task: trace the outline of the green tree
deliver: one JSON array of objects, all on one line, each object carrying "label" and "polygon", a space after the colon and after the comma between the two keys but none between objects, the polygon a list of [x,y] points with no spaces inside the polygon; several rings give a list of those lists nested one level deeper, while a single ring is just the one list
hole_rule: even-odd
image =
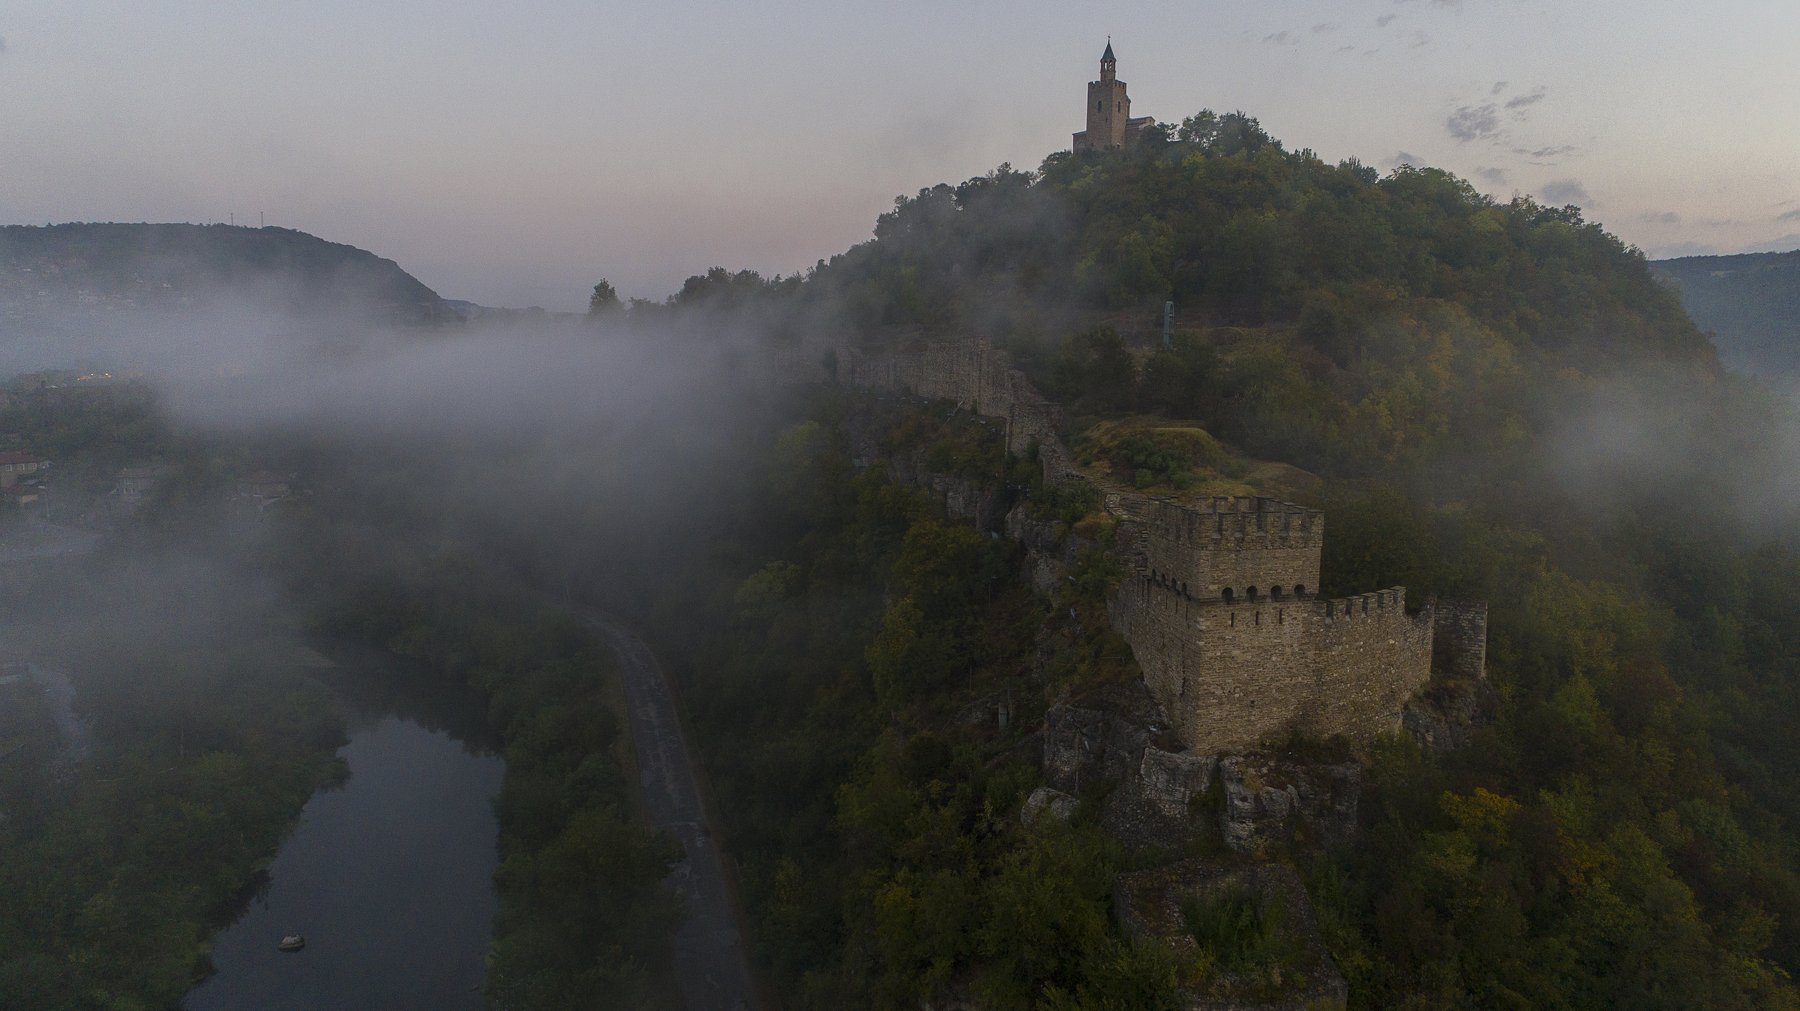
[{"label": "green tree", "polygon": [[588,316],[597,318],[617,313],[622,307],[620,298],[615,288],[603,277],[594,287],[588,304]]}]

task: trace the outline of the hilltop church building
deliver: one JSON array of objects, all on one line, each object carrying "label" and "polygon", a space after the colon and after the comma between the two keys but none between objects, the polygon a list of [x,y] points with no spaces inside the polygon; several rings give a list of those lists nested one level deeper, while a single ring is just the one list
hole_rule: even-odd
[{"label": "hilltop church building", "polygon": [[1101,60],[1101,80],[1089,82],[1086,112],[1086,130],[1073,134],[1073,149],[1076,154],[1094,151],[1117,150],[1134,146],[1144,130],[1155,122],[1152,117],[1131,117],[1127,85],[1116,78],[1116,59],[1109,39]]}]

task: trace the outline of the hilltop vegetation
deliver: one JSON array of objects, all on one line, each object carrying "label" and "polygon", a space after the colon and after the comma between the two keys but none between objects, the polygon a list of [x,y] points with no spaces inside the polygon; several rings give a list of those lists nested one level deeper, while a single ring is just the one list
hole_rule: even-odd
[{"label": "hilltop vegetation", "polygon": [[[823,329],[854,334],[868,347],[891,347],[914,336],[984,334],[1009,347],[1045,389],[1087,412],[1119,409],[1124,402],[1214,423],[1216,434],[1260,455],[1340,472],[1504,455],[1557,421],[1557,408],[1588,395],[1596,378],[1649,368],[1680,373],[1703,385],[1719,373],[1715,352],[1641,256],[1572,207],[1545,207],[1525,197],[1498,204],[1446,171],[1403,167],[1384,177],[1352,160],[1332,166],[1308,151],[1287,151],[1248,116],[1203,112],[1185,121],[1170,139],[1109,156],[1054,154],[1034,173],[1003,166],[984,177],[922,190],[879,218],[873,239],[821,264],[806,277],[769,280],[718,270],[691,279],[674,302],[760,318],[777,336]],[[1177,346],[1147,362],[1145,388],[1116,381],[1127,354],[1103,331],[1066,347],[1070,335],[1108,328],[1130,346],[1153,344],[1165,299],[1175,302]],[[1079,356],[1058,373],[1054,357]]]},{"label": "hilltop vegetation", "polygon": [[1429,319],[1426,309],[1452,306],[1516,348],[1595,363],[1656,348],[1703,356],[1706,346],[1633,254],[1573,208],[1548,208],[1523,198],[1499,205],[1444,171],[1404,167],[1384,178],[1353,160],[1333,167],[1307,151],[1288,152],[1248,117],[1204,112],[1184,122],[1172,142],[1147,143],[1125,157],[1052,155],[1035,175],[1002,168],[957,186],[939,185],[898,203],[876,226],[875,240],[836,258],[815,276],[822,293],[843,299],[852,318],[862,325],[982,326],[1002,334],[1031,331],[1031,316],[1056,311],[1156,309],[1168,297],[1190,325],[1297,326],[1308,344],[1339,364],[1356,354],[1359,331],[1390,316]]},{"label": "hilltop vegetation", "polygon": [[1701,327],[1713,334],[1727,363],[1786,387],[1800,376],[1800,250],[1790,252],[1678,258],[1654,263],[1652,269],[1675,284],[1688,311]]}]

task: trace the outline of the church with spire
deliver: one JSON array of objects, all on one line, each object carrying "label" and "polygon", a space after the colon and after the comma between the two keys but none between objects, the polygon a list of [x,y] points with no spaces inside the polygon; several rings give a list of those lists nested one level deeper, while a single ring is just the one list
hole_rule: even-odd
[{"label": "church with spire", "polygon": [[1126,83],[1116,77],[1116,58],[1109,38],[1101,60],[1100,80],[1089,82],[1086,111],[1086,130],[1073,134],[1073,149],[1075,153],[1125,149],[1134,146],[1144,130],[1155,122],[1152,117],[1131,117]]}]

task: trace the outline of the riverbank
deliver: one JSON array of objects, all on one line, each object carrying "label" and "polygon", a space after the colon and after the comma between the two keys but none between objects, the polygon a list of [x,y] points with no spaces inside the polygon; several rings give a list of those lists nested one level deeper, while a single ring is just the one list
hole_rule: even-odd
[{"label": "riverbank", "polygon": [[226,649],[210,657],[137,639],[91,635],[79,650],[33,666],[68,676],[57,683],[59,700],[43,707],[45,728],[67,717],[81,728],[74,747],[28,749],[0,764],[0,926],[0,1007],[116,1006],[171,1007],[199,975],[213,919],[264,866],[309,796],[340,773],[333,754],[343,740],[341,720],[326,691],[292,671],[260,665],[252,656]]}]

